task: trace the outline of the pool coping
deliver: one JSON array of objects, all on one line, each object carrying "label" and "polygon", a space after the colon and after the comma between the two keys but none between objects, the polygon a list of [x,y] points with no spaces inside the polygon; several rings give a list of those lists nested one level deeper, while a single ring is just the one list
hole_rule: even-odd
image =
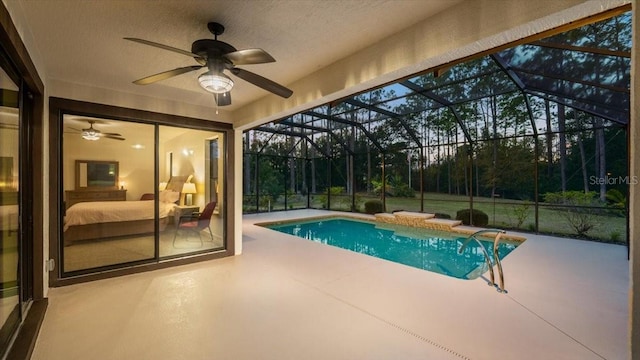
[{"label": "pool coping", "polygon": [[[371,225],[378,229],[389,231],[396,235],[405,237],[422,242],[431,240],[435,237],[441,240],[462,244],[468,237],[456,237],[455,235],[463,233],[449,229],[431,228],[401,224],[377,221],[377,217],[373,217],[369,215],[357,216],[345,216],[338,214],[326,214],[328,215],[311,216],[298,219],[292,219],[254,223],[253,225],[276,231],[280,231],[278,226],[285,226],[293,224],[305,224],[314,223],[320,221],[337,219],[342,220],[354,221]],[[483,262],[474,267],[461,276],[457,276],[447,272],[442,272],[433,268],[427,268],[408,263],[359,251],[349,247],[345,247],[333,244],[336,247],[375,257],[382,260],[389,261],[416,268],[422,270],[433,272],[460,280],[474,280],[480,277],[488,270],[487,264]],[[495,238],[500,230],[492,229],[488,229],[490,232],[477,235],[477,238],[494,244]],[[516,247],[522,244],[522,241],[515,241],[501,237],[500,243],[511,245]],[[308,240],[308,238],[293,234],[287,231],[283,231],[284,234],[300,237]],[[430,214],[423,214],[428,219]],[[472,231],[470,235],[475,234],[477,231]],[[421,229],[427,233],[420,233]],[[491,267],[496,265],[492,262]]]},{"label": "pool coping", "polygon": [[[302,221],[310,221],[334,218],[346,218],[369,221],[379,224],[387,224],[438,231],[444,231],[469,236],[479,231],[488,230],[495,230],[495,232],[490,232],[480,235],[480,237],[491,239],[495,238],[496,231],[504,231],[506,230],[491,228],[485,228],[463,225],[458,221],[454,221],[447,219],[437,219],[432,217],[422,220],[427,221],[426,226],[421,226],[420,222],[408,221],[403,221],[397,222],[381,220],[379,219],[392,219],[388,216],[394,216],[394,218],[413,217],[421,218],[434,214],[424,213],[414,213],[405,211],[393,214],[387,213],[379,213],[374,215],[357,213],[334,214],[307,216],[303,216],[299,218],[293,218],[285,220],[267,221],[254,223],[254,225],[263,226],[267,226],[278,225]],[[523,243],[527,238],[523,236],[505,232],[502,237],[503,240],[518,242]],[[432,224],[444,224],[444,226],[428,226]],[[446,226],[450,224],[456,224],[453,226]]]}]

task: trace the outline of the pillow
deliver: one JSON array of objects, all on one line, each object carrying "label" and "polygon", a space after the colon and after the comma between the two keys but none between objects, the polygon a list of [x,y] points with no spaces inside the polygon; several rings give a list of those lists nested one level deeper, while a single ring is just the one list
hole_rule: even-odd
[{"label": "pillow", "polygon": [[179,200],[180,196],[180,193],[175,191],[169,190],[165,190],[160,192],[159,197],[160,202],[173,203]]},{"label": "pillow", "polygon": [[167,201],[167,202],[172,203],[173,203],[177,202],[180,198],[180,192],[170,190],[169,192],[168,190]]}]

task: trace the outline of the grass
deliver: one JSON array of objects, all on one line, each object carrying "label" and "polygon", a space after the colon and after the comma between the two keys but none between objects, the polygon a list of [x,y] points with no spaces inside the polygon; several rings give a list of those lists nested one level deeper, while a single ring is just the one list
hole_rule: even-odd
[{"label": "grass", "polygon": [[[474,197],[473,207],[486,213],[489,218],[489,227],[517,230],[524,232],[533,232],[535,228],[535,207],[533,203],[524,201],[504,199],[495,200],[483,197]],[[582,238],[590,240],[620,244],[625,244],[627,240],[626,217],[606,215],[593,215],[590,219],[595,226]],[[541,203],[538,209],[538,219],[539,233],[578,238],[577,234],[568,221],[563,210],[558,210]],[[454,219],[458,210],[469,208],[469,198],[465,196],[452,195],[435,193],[424,193],[424,212],[435,213],[446,213]],[[397,210],[420,211],[420,201],[419,197],[413,198],[386,197],[386,212],[392,212]],[[350,211],[351,196],[332,196],[331,210]],[[306,196],[295,196],[287,201],[287,209],[302,209],[307,207]],[[358,194],[357,199],[358,211],[364,211],[364,202],[378,197]],[[320,202],[321,196],[312,196],[311,208],[325,209],[327,205]],[[283,196],[279,201],[272,203],[271,211],[285,210]],[[256,211],[252,207],[249,211]]]}]

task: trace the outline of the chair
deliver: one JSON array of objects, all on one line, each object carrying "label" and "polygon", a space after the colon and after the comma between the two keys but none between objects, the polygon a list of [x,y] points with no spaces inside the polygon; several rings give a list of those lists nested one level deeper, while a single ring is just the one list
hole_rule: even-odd
[{"label": "chair", "polygon": [[203,241],[200,234],[203,229],[208,229],[211,240],[213,241],[213,234],[210,225],[210,219],[217,204],[216,200],[207,204],[202,212],[194,212],[194,213],[181,216],[176,227],[173,242],[173,246],[175,247],[176,238],[179,230],[185,230],[197,233],[203,247]]}]

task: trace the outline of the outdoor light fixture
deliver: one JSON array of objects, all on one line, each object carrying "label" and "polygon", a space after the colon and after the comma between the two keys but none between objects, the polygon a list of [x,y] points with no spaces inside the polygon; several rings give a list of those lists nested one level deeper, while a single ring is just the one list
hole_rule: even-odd
[{"label": "outdoor light fixture", "polygon": [[228,92],[232,89],[234,83],[231,78],[219,72],[208,71],[200,75],[198,78],[199,83],[202,88],[211,93],[220,94]]}]

